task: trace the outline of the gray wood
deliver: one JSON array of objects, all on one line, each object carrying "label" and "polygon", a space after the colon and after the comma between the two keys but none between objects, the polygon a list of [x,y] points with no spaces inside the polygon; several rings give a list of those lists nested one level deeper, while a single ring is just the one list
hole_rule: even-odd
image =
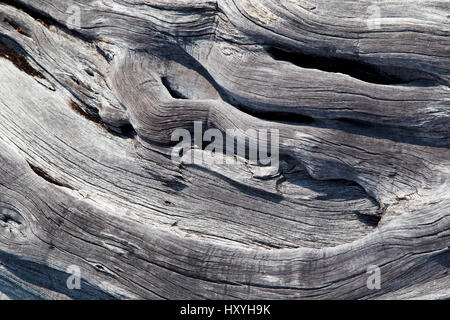
[{"label": "gray wood", "polygon": [[[450,112],[449,1],[235,0],[152,1],[0,0],[0,299],[347,299],[450,299],[449,250],[450,228]],[[280,133],[280,170],[275,172],[241,158],[236,165],[177,164],[170,160],[172,132],[178,128],[192,129],[194,120],[219,130],[278,129]],[[69,266],[79,266],[82,278],[81,290],[70,290],[66,284]],[[381,268],[381,288],[373,291],[366,285],[371,265]],[[198,158],[207,153],[196,147],[192,151]],[[374,21],[373,10],[381,14]]]}]

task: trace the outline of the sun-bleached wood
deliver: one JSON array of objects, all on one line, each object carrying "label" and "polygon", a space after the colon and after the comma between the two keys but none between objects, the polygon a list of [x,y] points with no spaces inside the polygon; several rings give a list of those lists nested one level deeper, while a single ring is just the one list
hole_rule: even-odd
[{"label": "sun-bleached wood", "polygon": [[[449,1],[233,0],[138,1],[22,0],[0,2],[0,299],[383,299],[450,298],[450,231],[450,172]],[[280,133],[280,169],[275,172],[242,158],[234,165],[178,164],[171,161],[173,130],[180,128],[191,129],[195,120],[218,130],[278,129]],[[66,284],[69,265],[81,268],[81,290],[69,290]],[[367,287],[367,268],[374,265],[381,269],[381,288],[373,291]],[[208,156],[198,145],[190,151],[197,157]],[[380,14],[374,28],[371,8],[375,6]]]}]

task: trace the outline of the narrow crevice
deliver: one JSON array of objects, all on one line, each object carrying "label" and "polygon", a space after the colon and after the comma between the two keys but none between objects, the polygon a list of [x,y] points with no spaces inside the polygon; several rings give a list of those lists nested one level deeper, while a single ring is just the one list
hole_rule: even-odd
[{"label": "narrow crevice", "polygon": [[[43,75],[32,67],[27,60],[24,53],[16,51],[12,49],[7,45],[8,39],[2,36],[0,39],[0,56],[10,61],[20,70],[34,77],[39,77],[37,78],[46,79]],[[13,41],[10,46],[17,44]]]},{"label": "narrow crevice", "polygon": [[76,85],[81,87],[87,90],[88,91],[93,92],[93,90],[89,85],[78,79],[74,76],[73,75],[70,77],[72,80]]},{"label": "narrow crevice", "polygon": [[384,70],[381,67],[354,60],[334,57],[326,57],[298,52],[291,52],[275,47],[269,47],[265,49],[271,57],[276,60],[289,62],[302,68],[313,69],[329,72],[345,74],[357,79],[370,83],[377,84],[388,85],[405,84],[413,80],[412,79],[408,80],[403,79]]},{"label": "narrow crevice", "polygon": [[69,105],[73,111],[82,116],[88,120],[93,122],[101,126],[102,128],[107,129],[108,129],[106,125],[98,115],[89,113],[83,110],[77,103],[72,100],[71,100],[69,104]]},{"label": "narrow crevice", "polygon": [[[166,57],[196,72],[211,84],[211,85],[217,92],[223,101],[232,105],[241,111],[258,118],[270,121],[297,124],[312,124],[316,120],[312,117],[307,115],[285,111],[255,111],[254,108],[250,107],[239,101],[230,93],[217,83],[208,71],[200,63],[187,53],[183,52],[182,54],[174,54]],[[173,98],[178,99],[189,99],[174,88],[167,77],[162,77],[161,79],[163,84],[167,89]],[[165,51],[173,51],[178,49],[171,47],[165,49]]]},{"label": "narrow crevice", "polygon": [[282,246],[274,244],[275,243],[270,243],[266,241],[258,240],[253,240],[252,242],[265,248],[269,250],[278,249],[290,249],[299,248],[297,247],[285,245]]},{"label": "narrow crevice", "polygon": [[376,127],[376,125],[372,123],[367,121],[349,118],[338,118],[335,120],[344,124],[348,124],[355,127],[365,129]]},{"label": "narrow crevice", "polygon": [[74,190],[74,188],[67,184],[59,181],[52,177],[42,169],[34,165],[27,161],[27,162],[29,166],[33,171],[36,174],[48,182],[55,185],[73,190]]},{"label": "narrow crevice", "polygon": [[107,63],[111,63],[112,62],[112,58],[103,50],[100,47],[96,46],[96,49],[97,53],[101,55],[107,62]]},{"label": "narrow crevice", "polygon": [[128,138],[132,139],[136,137],[137,133],[131,123],[127,123],[119,126],[111,126],[104,122],[99,115],[95,111],[89,112],[85,111],[82,107],[72,100],[70,100],[69,105],[72,110],[86,119],[97,124],[102,128],[108,131],[112,135],[124,138]]},{"label": "narrow crevice", "polygon": [[341,130],[350,133],[354,133],[371,137],[372,136],[410,144],[429,146],[441,146],[449,149],[449,139],[436,134],[429,134],[425,132],[418,132],[412,129],[392,126],[392,125],[357,119],[359,117],[363,118],[364,115],[355,115],[355,118],[349,118],[353,115],[331,119],[320,118],[310,114],[300,114],[297,112],[290,112],[286,110],[274,112],[272,111],[255,111],[254,107],[250,106],[250,102],[243,102],[244,99],[238,98],[218,84],[204,66],[184,51],[180,54],[179,48],[170,47],[163,50],[166,52],[178,52],[175,54],[165,57],[190,69],[194,70],[208,81],[215,89],[223,101],[232,105],[239,110],[248,114],[265,120],[281,122],[289,124],[310,126],[320,128],[325,128]]},{"label": "narrow crevice", "polygon": [[[201,75],[204,79],[210,83],[212,87],[216,90],[222,100],[232,105],[241,111],[258,118],[270,121],[299,124],[309,124],[313,123],[315,119],[307,115],[285,111],[256,111],[252,108],[239,101],[229,92],[216,82],[207,69],[190,55],[183,51],[181,54],[173,54],[165,57],[190,69]],[[189,99],[174,88],[167,77],[162,77],[161,79],[163,84],[167,89],[173,98],[178,99]],[[179,49],[171,47],[164,48],[164,50],[169,52],[173,51],[177,52]]]},{"label": "narrow crevice", "polygon": [[280,187],[283,183],[288,182],[295,184],[303,188],[307,188],[318,194],[320,194],[313,199],[321,201],[349,201],[363,199],[367,199],[376,211],[370,214],[357,211],[349,211],[350,214],[355,214],[359,221],[369,226],[374,228],[378,227],[380,221],[387,208],[381,208],[380,203],[374,197],[370,195],[364,187],[356,181],[344,178],[338,179],[332,179],[320,180],[312,176],[301,161],[288,154],[280,152],[280,162],[286,163],[281,168],[281,177],[277,179],[276,187],[279,193],[283,194]]},{"label": "narrow crevice", "polygon": [[166,180],[161,180],[161,183],[165,186],[169,188],[174,192],[179,192],[183,190],[188,187],[186,184],[181,182],[174,179],[173,180],[165,179]]},{"label": "narrow crevice", "polygon": [[30,37],[30,35],[29,30],[20,25],[16,22],[12,20],[9,18],[2,18],[0,15],[0,23],[1,21],[2,20],[6,21],[9,25],[19,33],[28,37]]},{"label": "narrow crevice", "polygon": [[302,114],[290,112],[272,111],[255,111],[254,109],[244,105],[240,103],[234,103],[233,105],[238,109],[250,115],[264,120],[281,123],[292,124],[311,124],[315,122],[315,118]]},{"label": "narrow crevice", "polygon": [[420,132],[413,130],[413,128],[395,127],[390,125],[352,118],[340,117],[333,119],[323,119],[317,120],[315,126],[319,128],[334,129],[340,130],[349,133],[364,136],[389,140],[408,144],[417,145],[436,147],[450,148],[450,139],[446,137],[426,131]]}]

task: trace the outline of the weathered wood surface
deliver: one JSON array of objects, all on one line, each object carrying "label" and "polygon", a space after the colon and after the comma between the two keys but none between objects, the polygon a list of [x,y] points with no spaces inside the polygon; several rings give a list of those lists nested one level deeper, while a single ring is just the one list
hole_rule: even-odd
[{"label": "weathered wood surface", "polygon": [[[0,298],[90,299],[129,298],[161,299],[204,298],[342,299],[449,298],[450,178],[450,52],[449,1],[238,0],[146,1],[128,0],[25,0],[0,2]],[[243,159],[236,165],[178,165],[171,161],[171,134],[177,127],[190,129],[196,120],[212,128],[241,130],[267,128],[279,129],[281,166],[276,174]],[[373,291],[367,287],[367,268],[373,264],[381,269],[381,288]],[[81,290],[67,289],[68,265],[81,267]],[[206,152],[196,147],[192,152],[199,156]],[[372,9],[381,14],[374,19]]]}]

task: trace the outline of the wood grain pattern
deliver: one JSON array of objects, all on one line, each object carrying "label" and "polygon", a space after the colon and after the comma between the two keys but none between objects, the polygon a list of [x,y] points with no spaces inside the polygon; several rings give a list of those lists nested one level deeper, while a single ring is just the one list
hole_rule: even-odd
[{"label": "wood grain pattern", "polygon": [[[449,298],[450,179],[450,37],[448,1],[234,0],[148,1],[20,0],[0,3],[0,299],[440,299]],[[175,129],[192,129],[195,120],[223,132],[232,128],[245,137],[249,129],[277,129],[280,133],[280,168],[274,172],[240,157],[235,165],[178,164],[169,159],[174,146],[171,136]],[[373,264],[381,269],[381,288],[373,291],[367,287],[367,268]],[[81,268],[82,284],[78,291],[66,287],[69,265]],[[196,158],[209,155],[198,145],[190,151]]]}]

